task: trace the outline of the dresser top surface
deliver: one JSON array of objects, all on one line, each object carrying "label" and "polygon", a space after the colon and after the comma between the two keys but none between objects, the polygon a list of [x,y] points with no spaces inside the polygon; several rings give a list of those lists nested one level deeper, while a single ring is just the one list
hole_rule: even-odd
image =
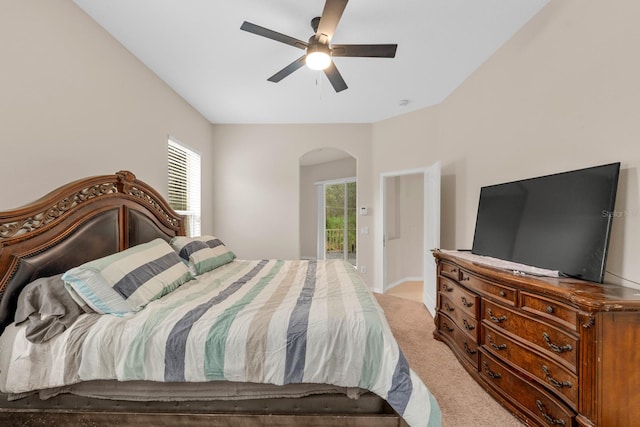
[{"label": "dresser top surface", "polygon": [[437,261],[447,261],[452,262],[466,269],[487,280],[492,280],[524,290],[540,294],[567,300],[583,309],[590,311],[609,311],[640,310],[640,290],[606,283],[602,284],[569,278],[539,276],[531,273],[526,273],[519,269],[504,268],[502,263],[491,265],[491,259],[476,260],[467,252],[436,250],[432,252]]}]

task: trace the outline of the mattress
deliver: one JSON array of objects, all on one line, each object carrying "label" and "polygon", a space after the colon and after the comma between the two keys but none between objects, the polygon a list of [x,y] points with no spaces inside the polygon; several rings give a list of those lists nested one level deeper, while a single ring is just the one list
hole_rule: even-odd
[{"label": "mattress", "polygon": [[[118,397],[133,398],[150,385],[180,383],[186,398],[202,395],[220,396],[220,389],[200,392],[199,387],[218,387],[217,381],[231,382],[236,391],[250,398],[255,391],[234,383],[259,384],[260,393],[274,393],[263,387],[270,385],[287,388],[286,392],[296,396],[313,394],[317,384],[338,386],[320,391],[332,394],[337,392],[355,397],[363,389],[374,393],[384,400],[412,426],[426,425],[439,419],[439,409],[433,397],[408,364],[392,334],[381,309],[353,267],[344,261],[235,260],[184,284],[167,295],[150,303],[142,310],[130,316],[84,314],[65,332],[45,343],[35,344],[28,341],[23,327],[9,327],[3,336],[4,348],[12,348],[7,367],[3,371],[4,390],[17,396],[37,390],[44,397],[64,391],[97,396],[97,390],[86,391],[88,386],[103,385],[105,380],[114,380],[127,385],[113,393]],[[157,387],[159,399],[171,397],[174,392]]]}]

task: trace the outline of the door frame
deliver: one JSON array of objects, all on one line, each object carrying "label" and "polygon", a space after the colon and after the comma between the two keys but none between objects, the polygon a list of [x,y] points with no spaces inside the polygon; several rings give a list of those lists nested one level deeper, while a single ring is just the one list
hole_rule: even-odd
[{"label": "door frame", "polygon": [[380,175],[382,237],[379,242],[382,252],[382,293],[387,292],[387,282],[386,278],[387,270],[386,235],[386,215],[385,210],[387,194],[386,183],[386,178],[409,175],[422,174],[424,179],[423,198],[423,252],[422,256],[423,266],[423,302],[432,315],[435,315],[436,295],[436,266],[431,251],[440,247],[440,230],[441,174],[441,162],[437,161],[430,166],[419,168],[382,173]]},{"label": "door frame", "polygon": [[[357,184],[357,177],[347,177],[328,180],[318,181],[314,183],[316,186],[317,208],[317,246],[316,255],[317,259],[322,260],[326,259],[326,248],[325,244],[326,234],[326,208],[325,204],[326,200],[326,185],[345,184],[353,182]],[[356,264],[357,266],[358,252],[358,242],[356,237]],[[358,218],[356,214],[356,224],[358,224]],[[347,234],[345,229],[345,239]],[[347,249],[345,244],[345,249]]]}]

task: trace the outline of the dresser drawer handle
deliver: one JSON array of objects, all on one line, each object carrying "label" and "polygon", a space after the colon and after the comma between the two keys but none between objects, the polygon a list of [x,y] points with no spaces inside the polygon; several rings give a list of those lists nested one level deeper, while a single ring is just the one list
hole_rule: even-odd
[{"label": "dresser drawer handle", "polygon": [[564,426],[565,425],[565,421],[560,419],[555,419],[546,413],[543,403],[540,400],[536,399],[536,404],[543,418],[551,425],[560,425]]},{"label": "dresser drawer handle", "polygon": [[463,319],[463,323],[466,330],[470,331],[475,329],[475,326],[471,324],[465,319]]},{"label": "dresser drawer handle", "polygon": [[468,346],[466,340],[463,345],[465,350],[469,355],[473,355],[477,353],[477,350],[473,350]]},{"label": "dresser drawer handle", "polygon": [[490,378],[495,379],[499,379],[502,377],[500,373],[498,373],[491,371],[487,363],[485,362],[483,362],[484,370],[485,372]]},{"label": "dresser drawer handle", "polygon": [[559,353],[567,352],[572,351],[572,346],[568,344],[561,346],[559,346],[551,342],[549,335],[545,332],[544,331],[542,335],[549,348],[551,348],[554,352]]},{"label": "dresser drawer handle", "polygon": [[472,307],[474,304],[474,302],[471,302],[467,301],[466,297],[462,296],[461,299],[462,302],[465,307]]},{"label": "dresser drawer handle", "polygon": [[455,310],[455,308],[451,307],[447,302],[446,304],[445,302],[444,307],[447,311],[451,312]]},{"label": "dresser drawer handle", "polygon": [[506,293],[502,290],[499,291],[499,296],[501,297],[505,297],[506,295]]},{"label": "dresser drawer handle", "polygon": [[542,370],[544,373],[547,381],[549,382],[557,388],[561,389],[565,387],[571,388],[572,386],[571,382],[567,381],[563,382],[561,382],[552,377],[547,367],[548,366],[543,365]]},{"label": "dresser drawer handle", "polygon": [[551,306],[546,306],[546,307],[545,311],[549,314],[552,314],[554,312],[554,308]]},{"label": "dresser drawer handle", "polygon": [[442,322],[442,326],[445,331],[449,332],[453,332],[455,330],[449,326],[447,322]]},{"label": "dresser drawer handle", "polygon": [[491,336],[487,334],[487,340],[492,348],[496,349],[497,350],[503,350],[507,348],[507,345],[503,343],[504,344],[497,345],[493,340]]},{"label": "dresser drawer handle", "polygon": [[452,287],[448,287],[446,283],[443,283],[442,286],[442,290],[446,291],[447,292],[451,292],[455,289]]},{"label": "dresser drawer handle", "polygon": [[497,323],[501,323],[507,320],[506,314],[499,317],[494,316],[491,309],[487,309],[487,314],[488,312],[489,317],[493,322]]}]

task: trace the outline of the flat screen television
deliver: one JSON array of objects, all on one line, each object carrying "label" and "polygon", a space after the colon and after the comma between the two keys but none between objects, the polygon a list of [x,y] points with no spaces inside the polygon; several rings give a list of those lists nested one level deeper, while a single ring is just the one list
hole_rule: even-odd
[{"label": "flat screen television", "polygon": [[602,283],[603,279],[618,182],[620,162],[489,186],[481,187],[472,253],[560,272],[564,276]]}]

